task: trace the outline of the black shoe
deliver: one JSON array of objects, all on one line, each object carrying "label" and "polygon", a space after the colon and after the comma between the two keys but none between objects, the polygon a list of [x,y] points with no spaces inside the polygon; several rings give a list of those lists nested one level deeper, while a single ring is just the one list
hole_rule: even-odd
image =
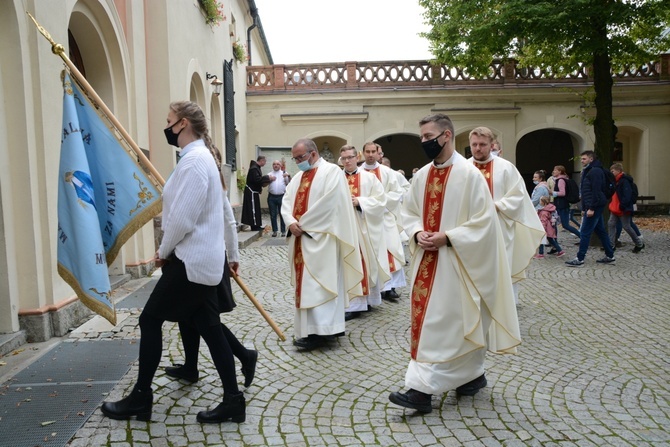
[{"label": "black shoe", "polygon": [[396,292],[395,288],[392,288],[391,290],[387,292],[387,295],[389,298],[396,299],[400,297],[400,295]]},{"label": "black shoe", "polygon": [[277,237],[277,233],[275,230],[272,234],[272,237]]},{"label": "black shoe", "polygon": [[153,397],[151,388],[144,390],[139,390],[136,385],[128,396],[117,402],[104,402],[101,407],[102,413],[109,418],[119,420],[128,420],[134,415],[138,421],[150,421],[151,417]]},{"label": "black shoe", "polygon": [[431,395],[411,389],[405,393],[399,392],[391,392],[388,399],[393,403],[402,406],[402,407],[414,409],[422,413],[429,413],[432,411],[431,400]]},{"label": "black shoe", "polygon": [[554,248],[553,248],[546,254],[554,254],[559,253],[557,252],[559,251]]},{"label": "black shoe", "polygon": [[395,303],[397,302],[397,299],[390,296],[390,291],[383,291],[385,292],[381,292],[381,296],[382,300],[383,300]]},{"label": "black shoe", "polygon": [[175,364],[174,366],[166,367],[165,370],[166,375],[179,379],[181,379],[191,383],[196,383],[199,379],[199,371],[192,372],[187,370],[184,365]]},{"label": "black shoe", "polygon": [[360,317],[360,312],[345,312],[345,321],[349,321]]},{"label": "black shoe", "polygon": [[487,387],[487,381],[484,374],[475,379],[467,383],[456,388],[457,396],[474,396],[482,388]]},{"label": "black shoe", "polygon": [[643,242],[641,246],[635,246],[632,251],[634,253],[638,253],[642,251],[645,247],[645,245]]},{"label": "black shoe", "polygon": [[259,231],[263,230],[263,227],[261,226],[252,226],[251,229],[253,231]]},{"label": "black shoe", "polygon": [[256,365],[258,357],[258,352],[255,350],[248,350],[248,357],[247,361],[243,363],[241,370],[245,379],[244,384],[245,388],[247,388],[251,385],[254,378],[255,374]]},{"label": "black shoe", "polygon": [[315,334],[311,334],[307,337],[296,339],[293,342],[294,346],[306,350],[311,350],[317,348],[326,344],[328,340],[324,337]]},{"label": "black shoe", "polygon": [[245,399],[242,393],[237,393],[239,394],[230,397],[225,395],[222,402],[215,409],[207,411],[199,411],[196,420],[201,423],[220,423],[230,420],[239,423],[244,422],[246,418],[245,403]]}]

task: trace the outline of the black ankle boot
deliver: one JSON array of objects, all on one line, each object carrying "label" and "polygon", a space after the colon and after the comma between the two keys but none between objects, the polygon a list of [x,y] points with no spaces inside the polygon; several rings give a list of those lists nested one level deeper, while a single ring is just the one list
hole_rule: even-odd
[{"label": "black ankle boot", "polygon": [[244,385],[246,389],[252,384],[255,374],[256,365],[258,357],[258,351],[249,349],[247,356],[248,356],[247,361],[242,364],[241,370],[245,378]]},{"label": "black ankle boot", "polygon": [[126,420],[135,415],[138,421],[149,421],[151,418],[153,397],[151,388],[140,390],[136,385],[128,396],[117,402],[104,402],[101,408],[103,414],[110,418],[120,420]]},{"label": "black ankle boot", "polygon": [[201,423],[220,423],[229,420],[239,423],[244,422],[246,418],[245,407],[245,398],[241,392],[236,395],[230,396],[224,396],[222,403],[218,405],[215,409],[207,411],[202,411],[197,414],[197,421]]}]

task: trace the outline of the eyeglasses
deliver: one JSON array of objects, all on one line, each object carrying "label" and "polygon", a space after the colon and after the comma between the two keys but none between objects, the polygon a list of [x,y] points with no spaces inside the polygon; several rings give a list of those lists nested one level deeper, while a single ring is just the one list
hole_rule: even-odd
[{"label": "eyeglasses", "polygon": [[357,156],[354,155],[350,156],[340,157],[342,161],[347,161],[357,158]]},{"label": "eyeglasses", "polygon": [[292,157],[292,160],[296,162],[300,162],[304,160],[310,155],[312,151],[309,151],[304,154],[300,155],[296,157]]}]

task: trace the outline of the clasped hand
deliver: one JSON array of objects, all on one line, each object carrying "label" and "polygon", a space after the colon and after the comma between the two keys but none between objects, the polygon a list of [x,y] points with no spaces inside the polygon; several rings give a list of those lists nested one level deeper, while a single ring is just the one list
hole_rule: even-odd
[{"label": "clasped hand", "polygon": [[424,231],[417,233],[416,239],[417,243],[422,249],[428,251],[437,251],[441,247],[447,245],[447,241],[448,239],[445,233],[441,232],[432,232]]}]

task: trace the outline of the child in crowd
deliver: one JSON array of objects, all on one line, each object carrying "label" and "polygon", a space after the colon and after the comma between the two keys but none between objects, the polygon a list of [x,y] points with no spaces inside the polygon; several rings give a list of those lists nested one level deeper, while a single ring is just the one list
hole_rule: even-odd
[{"label": "child in crowd", "polygon": [[[549,196],[541,196],[539,202],[540,209],[539,207],[537,211],[538,215],[546,233],[546,236],[548,241],[556,251],[556,257],[562,257],[565,253],[557,242],[556,235],[556,209],[554,205],[550,203],[550,199]],[[544,259],[544,244],[542,243],[539,247],[539,253],[534,257],[537,259]]]}]

